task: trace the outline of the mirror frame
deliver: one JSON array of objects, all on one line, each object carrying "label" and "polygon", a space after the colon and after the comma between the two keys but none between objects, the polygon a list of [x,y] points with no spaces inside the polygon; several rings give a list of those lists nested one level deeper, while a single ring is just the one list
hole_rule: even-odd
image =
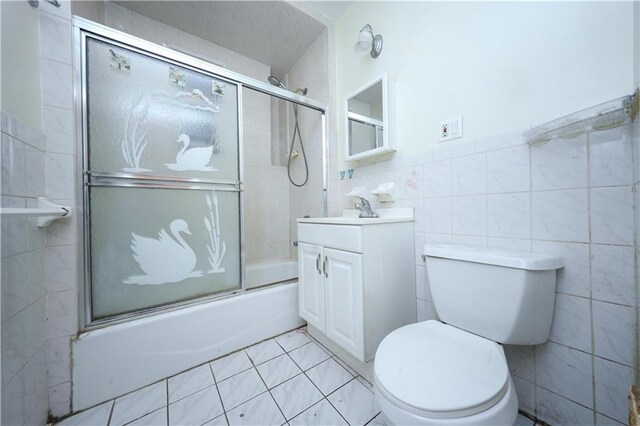
[{"label": "mirror frame", "polygon": [[[393,83],[388,77],[388,73],[385,73],[346,96],[344,103],[345,147],[345,161],[354,161],[381,155],[396,151],[395,146],[395,139],[393,135],[394,115],[395,111],[392,99],[391,87]],[[361,152],[356,154],[350,155],[351,142],[349,132],[349,113],[348,106],[349,100],[355,97],[362,92],[380,82],[382,83],[382,107],[383,117],[382,126],[383,124],[382,134],[383,143],[380,147]]]}]

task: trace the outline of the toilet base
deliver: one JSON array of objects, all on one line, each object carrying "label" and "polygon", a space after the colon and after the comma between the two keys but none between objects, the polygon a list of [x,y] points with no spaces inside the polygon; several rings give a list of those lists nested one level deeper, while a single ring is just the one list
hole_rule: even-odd
[{"label": "toilet base", "polygon": [[406,411],[402,409],[389,400],[379,388],[379,385],[376,379],[375,388],[375,395],[382,411],[389,421],[393,424],[398,426],[411,425],[434,425],[447,426],[470,425],[513,426],[517,416],[518,408],[518,401],[514,386],[510,376],[507,390],[503,398],[490,408],[482,412],[470,416],[451,418],[426,418]]}]

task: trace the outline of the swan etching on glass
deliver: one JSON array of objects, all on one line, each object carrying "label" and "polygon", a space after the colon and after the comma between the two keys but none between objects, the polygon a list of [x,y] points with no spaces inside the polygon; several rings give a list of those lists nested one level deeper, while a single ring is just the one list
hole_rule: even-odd
[{"label": "swan etching on glass", "polygon": [[162,228],[158,234],[158,238],[142,237],[132,232],[131,249],[135,260],[145,275],[130,276],[122,282],[126,284],[156,285],[179,282],[189,278],[199,277],[203,275],[201,271],[194,271],[196,264],[196,256],[194,252],[182,237],[181,233],[191,235],[188,225],[183,219],[175,219],[170,224],[171,236]]},{"label": "swan etching on glass", "polygon": [[213,153],[213,145],[194,147],[190,148],[191,142],[190,136],[182,132],[179,136],[176,142],[183,145],[176,157],[176,162],[173,164],[165,164],[169,169],[179,171],[195,170],[196,171],[217,171],[217,169],[207,166]]}]

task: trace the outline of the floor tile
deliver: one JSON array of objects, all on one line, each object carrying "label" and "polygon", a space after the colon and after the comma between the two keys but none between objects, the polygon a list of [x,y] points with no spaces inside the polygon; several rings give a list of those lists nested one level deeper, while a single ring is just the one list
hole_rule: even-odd
[{"label": "floor tile", "polygon": [[219,382],[248,369],[253,366],[250,360],[244,350],[237,352],[213,361],[210,364],[217,382]]},{"label": "floor tile", "polygon": [[215,384],[214,381],[209,364],[205,364],[205,365],[192,369],[168,379],[168,391],[169,403],[175,402],[200,390]]},{"label": "floor tile", "polygon": [[283,349],[272,339],[266,341],[250,347],[244,349],[255,365],[260,364],[276,357],[284,353]]},{"label": "floor tile", "polygon": [[302,372],[298,366],[293,362],[289,356],[285,354],[257,366],[257,369],[269,389],[270,389]]},{"label": "floor tile", "polygon": [[191,395],[169,405],[169,424],[183,426],[192,425],[199,426],[206,422],[215,418],[224,413],[224,411],[217,391],[216,386],[210,386]]},{"label": "floor tile", "polygon": [[392,426],[392,424],[382,412],[381,412],[372,420],[366,425],[368,426]]},{"label": "floor tile", "polygon": [[[144,416],[128,424],[127,426],[167,426],[168,422],[167,406],[162,408]],[[89,423],[86,424],[89,425]]]},{"label": "floor tile", "polygon": [[225,410],[229,410],[235,407],[267,390],[256,369],[253,368],[223,381],[217,384]]},{"label": "floor tile", "polygon": [[334,426],[343,425],[348,425],[342,417],[331,405],[326,399],[324,399],[303,412],[290,421],[289,424],[293,426],[321,426],[330,425]]},{"label": "floor tile", "polygon": [[372,392],[367,389],[364,385],[357,380],[353,380],[346,385],[342,387],[329,396],[328,399],[332,404],[348,422],[352,426],[364,425],[376,416],[380,411],[378,405]]},{"label": "floor tile", "polygon": [[290,352],[289,354],[299,367],[306,370],[331,357],[314,342],[311,342]]},{"label": "floor tile", "polygon": [[230,425],[281,425],[285,423],[285,419],[269,392],[266,392],[227,412],[228,419]]},{"label": "floor tile", "polygon": [[278,405],[284,414],[287,420],[291,419],[311,406],[320,401],[323,397],[313,384],[303,373],[291,379],[272,389],[271,392]]},{"label": "floor tile", "polygon": [[[63,426],[107,425],[111,413],[110,425],[169,426],[207,425],[211,426],[232,425],[358,425],[387,426],[389,420],[382,414],[373,394],[373,386],[340,359],[304,332],[292,331],[177,375],[78,414],[61,422]],[[532,421],[519,415],[515,426],[532,426]]]},{"label": "floor tile", "polygon": [[228,424],[227,419],[225,414],[219,416],[214,419],[209,421],[202,426],[228,426]]},{"label": "floor tile", "polygon": [[58,424],[62,426],[78,426],[91,425],[98,426],[107,425],[111,411],[113,400],[82,412],[68,418]]},{"label": "floor tile", "polygon": [[303,331],[299,330],[295,330],[286,334],[275,337],[276,342],[287,352],[297,348],[311,341],[309,337]]},{"label": "floor tile", "polygon": [[332,358],[329,359],[308,370],[306,374],[324,395],[328,395],[354,378],[353,376]]},{"label": "floor tile", "polygon": [[146,387],[123,396],[116,399],[110,424],[111,426],[123,425],[159,409],[160,408],[167,405],[167,394],[166,381],[163,381]]}]

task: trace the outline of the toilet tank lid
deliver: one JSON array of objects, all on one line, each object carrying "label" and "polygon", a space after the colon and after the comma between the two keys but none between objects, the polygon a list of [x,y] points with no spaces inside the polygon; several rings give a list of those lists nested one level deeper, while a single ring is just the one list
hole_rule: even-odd
[{"label": "toilet tank lid", "polygon": [[514,250],[457,245],[439,244],[425,244],[423,254],[427,257],[451,259],[506,267],[527,270],[550,270],[562,268],[563,264],[562,258],[554,255]]}]

